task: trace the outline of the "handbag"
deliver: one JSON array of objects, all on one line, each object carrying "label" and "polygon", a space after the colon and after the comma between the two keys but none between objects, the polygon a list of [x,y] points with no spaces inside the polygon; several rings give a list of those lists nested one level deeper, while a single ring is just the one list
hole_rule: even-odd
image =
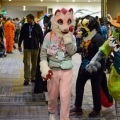
[{"label": "handbag", "polygon": [[67,61],[62,61],[60,65],[61,67],[61,69],[65,70],[72,69],[73,68],[72,61],[70,60],[65,60]]}]

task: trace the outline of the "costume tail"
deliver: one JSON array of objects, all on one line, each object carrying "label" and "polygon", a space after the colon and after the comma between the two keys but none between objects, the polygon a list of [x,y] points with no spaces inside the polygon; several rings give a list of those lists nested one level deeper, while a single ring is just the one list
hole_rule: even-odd
[{"label": "costume tail", "polygon": [[102,87],[101,89],[100,87],[101,99],[102,106],[108,108],[106,107],[111,107],[113,105],[113,101],[110,102],[106,96],[103,90],[102,91]]}]

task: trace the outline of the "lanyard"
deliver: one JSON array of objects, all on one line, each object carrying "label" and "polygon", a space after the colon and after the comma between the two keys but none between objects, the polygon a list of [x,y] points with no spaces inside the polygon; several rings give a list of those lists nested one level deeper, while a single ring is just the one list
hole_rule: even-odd
[{"label": "lanyard", "polygon": [[32,30],[34,26],[29,25],[29,38],[33,37],[31,36]]}]

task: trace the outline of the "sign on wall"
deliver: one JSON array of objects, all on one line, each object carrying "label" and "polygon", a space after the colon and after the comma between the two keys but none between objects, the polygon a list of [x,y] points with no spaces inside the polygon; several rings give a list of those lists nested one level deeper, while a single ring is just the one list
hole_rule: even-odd
[{"label": "sign on wall", "polygon": [[5,15],[7,14],[7,11],[6,10],[2,10],[2,14]]}]

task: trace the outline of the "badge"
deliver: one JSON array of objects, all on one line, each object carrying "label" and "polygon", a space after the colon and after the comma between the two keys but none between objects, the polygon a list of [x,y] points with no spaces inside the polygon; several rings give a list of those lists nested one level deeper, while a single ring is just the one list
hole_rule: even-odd
[{"label": "badge", "polygon": [[58,59],[60,60],[64,60],[64,52],[59,51],[58,54]]}]

